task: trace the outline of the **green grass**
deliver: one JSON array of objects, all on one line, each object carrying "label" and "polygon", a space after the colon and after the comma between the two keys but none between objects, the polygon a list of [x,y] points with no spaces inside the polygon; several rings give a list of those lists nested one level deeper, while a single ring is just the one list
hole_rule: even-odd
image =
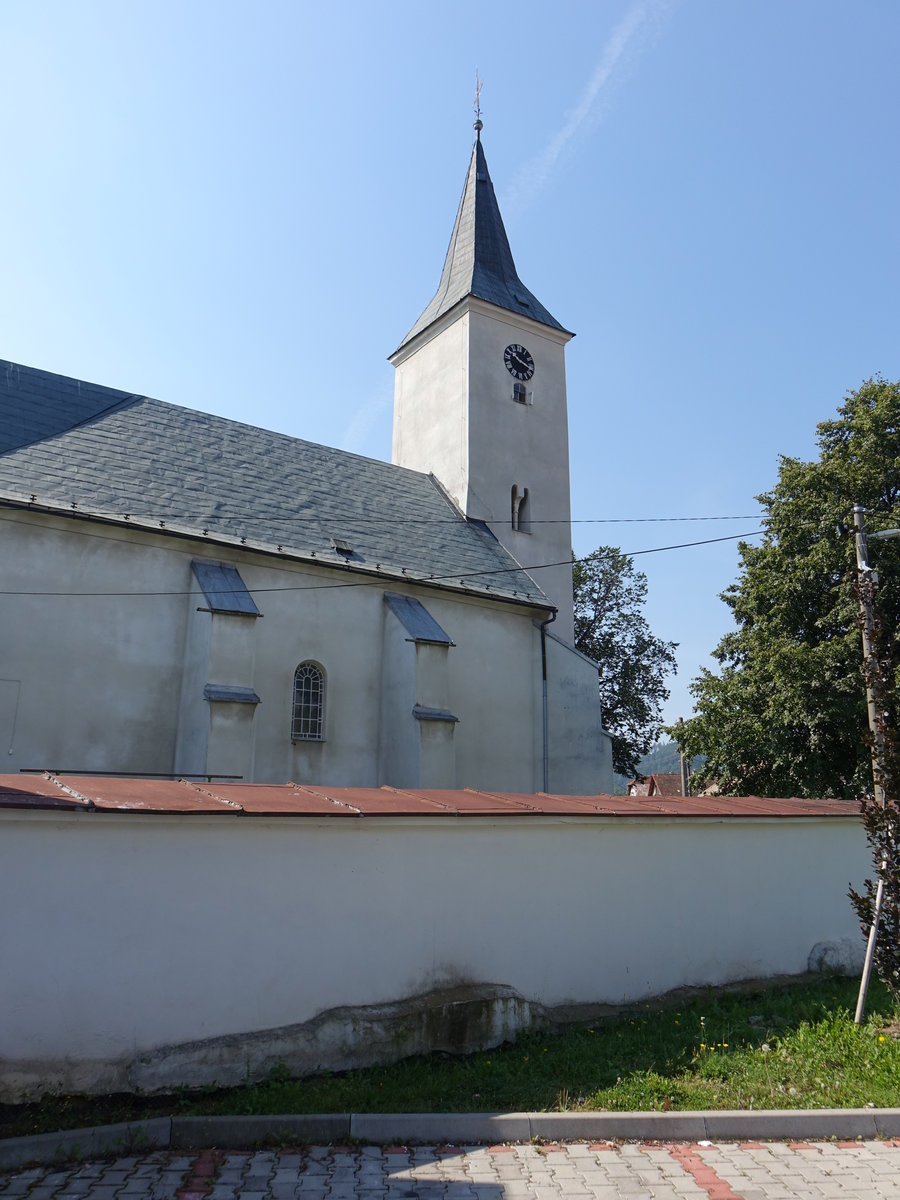
[{"label": "green grass", "polygon": [[900,1106],[900,1006],[876,980],[870,989],[866,1023],[857,1029],[852,1017],[858,983],[854,980],[828,979],[758,992],[711,993],[675,1007],[639,1006],[616,1018],[555,1033],[534,1032],[495,1050],[459,1057],[438,1055],[408,1059],[398,1064],[294,1081],[280,1068],[264,1083],[151,1098],[46,1096],[40,1103],[0,1108],[0,1131],[7,1136],[168,1114],[275,1114],[280,1113],[571,1110],[625,1110]]}]

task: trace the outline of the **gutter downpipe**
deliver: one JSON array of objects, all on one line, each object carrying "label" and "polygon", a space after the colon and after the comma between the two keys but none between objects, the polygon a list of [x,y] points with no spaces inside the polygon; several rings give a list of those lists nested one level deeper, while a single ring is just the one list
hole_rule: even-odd
[{"label": "gutter downpipe", "polygon": [[542,675],[542,733],[543,743],[542,766],[542,789],[544,793],[549,793],[549,748],[548,715],[547,665],[546,646],[546,627],[557,619],[557,613],[555,609],[546,620],[540,623]]}]

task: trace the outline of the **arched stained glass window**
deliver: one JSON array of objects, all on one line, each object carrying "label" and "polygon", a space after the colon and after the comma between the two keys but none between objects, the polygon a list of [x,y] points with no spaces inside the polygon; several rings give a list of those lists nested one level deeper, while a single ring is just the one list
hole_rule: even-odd
[{"label": "arched stained glass window", "polygon": [[325,677],[323,669],[311,661],[299,664],[294,674],[294,681],[291,736],[293,741],[306,740],[322,740],[324,736],[325,698]]}]

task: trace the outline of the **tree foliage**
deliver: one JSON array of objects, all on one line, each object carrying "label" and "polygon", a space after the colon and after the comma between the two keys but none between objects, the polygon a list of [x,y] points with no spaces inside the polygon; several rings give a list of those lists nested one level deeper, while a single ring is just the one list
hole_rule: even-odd
[{"label": "tree foliage", "polygon": [[[835,418],[818,424],[819,458],[811,463],[782,457],[776,487],[759,498],[766,511],[761,546],[740,545],[740,578],[723,594],[738,627],[723,638],[714,653],[722,667],[717,675],[705,670],[692,685],[698,712],[681,735],[686,751],[706,753],[705,777],[714,777],[723,791],[740,794],[858,797],[875,870],[860,890],[850,893],[864,931],[872,922],[877,878],[884,882],[884,900],[874,965],[889,988],[900,997],[900,755],[896,721],[900,657],[900,540],[869,540],[869,559],[880,581],[858,580],[851,514],[856,503],[866,508],[868,532],[900,527],[900,384],[874,377],[846,397]],[[885,746],[878,779],[885,791],[885,806],[875,801],[865,692],[867,675],[879,699],[875,710]],[[874,657],[864,666],[861,650],[860,587],[875,607]]]},{"label": "tree foliage", "polygon": [[[809,462],[782,456],[775,488],[758,498],[764,507],[764,536],[761,545],[740,544],[740,578],[722,594],[737,623],[713,652],[721,667],[717,674],[704,669],[691,686],[698,714],[686,725],[682,740],[686,753],[706,755],[703,777],[716,780],[723,793],[817,797],[861,797],[872,789],[853,537],[848,531],[855,503],[865,506],[870,531],[900,525],[900,384],[874,378],[846,397],[835,418],[818,424],[819,459]],[[890,662],[889,676],[896,692],[897,632],[900,621],[900,541],[870,541],[870,559],[881,575],[877,604],[882,656]]]},{"label": "tree foliage", "polygon": [[576,647],[598,663],[604,728],[612,735],[613,767],[618,774],[634,775],[640,758],[656,740],[661,727],[660,710],[669,693],[665,685],[666,677],[677,670],[674,652],[678,644],[654,637],[642,612],[647,592],[646,576],[634,567],[633,560],[616,548],[602,546],[588,556],[573,563]]}]

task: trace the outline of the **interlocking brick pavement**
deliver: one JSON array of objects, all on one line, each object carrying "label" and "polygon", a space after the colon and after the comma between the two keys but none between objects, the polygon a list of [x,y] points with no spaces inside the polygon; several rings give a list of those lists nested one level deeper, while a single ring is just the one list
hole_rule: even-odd
[{"label": "interlocking brick pavement", "polygon": [[237,1152],[210,1149],[193,1155],[160,1151],[141,1156],[0,1173],[0,1200],[253,1200],[643,1200],[900,1200],[900,1140],[886,1141],[791,1143],[784,1142],[571,1144],[494,1146],[334,1147]]}]

